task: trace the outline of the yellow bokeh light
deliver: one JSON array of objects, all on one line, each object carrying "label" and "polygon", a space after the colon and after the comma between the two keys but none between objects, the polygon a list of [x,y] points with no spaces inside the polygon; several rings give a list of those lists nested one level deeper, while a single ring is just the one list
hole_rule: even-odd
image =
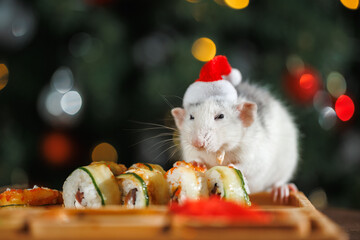
[{"label": "yellow bokeh light", "polygon": [[225,2],[230,8],[237,9],[241,9],[246,8],[249,4],[249,0],[225,0]]},{"label": "yellow bokeh light", "polygon": [[197,3],[201,0],[185,0],[188,2],[193,3]]},{"label": "yellow bokeh light", "polygon": [[333,97],[337,98],[345,93],[347,87],[346,82],[344,78],[340,73],[336,72],[331,72],[328,76],[327,78],[326,85],[328,91]]},{"label": "yellow bokeh light", "polygon": [[8,69],[5,64],[0,64],[0,90],[2,90],[6,86],[8,82],[8,78],[9,74]]},{"label": "yellow bokeh light", "polygon": [[348,8],[354,10],[358,8],[359,6],[359,0],[340,0],[343,5]]},{"label": "yellow bokeh light", "polygon": [[118,158],[118,155],[116,150],[111,144],[104,142],[105,143],[98,144],[94,149],[92,153],[92,161],[96,162],[101,161],[106,161],[117,162]]},{"label": "yellow bokeh light", "polygon": [[215,56],[216,52],[216,47],[214,43],[211,39],[207,38],[199,38],[193,43],[192,50],[192,54],[197,60],[205,62],[209,61]]}]

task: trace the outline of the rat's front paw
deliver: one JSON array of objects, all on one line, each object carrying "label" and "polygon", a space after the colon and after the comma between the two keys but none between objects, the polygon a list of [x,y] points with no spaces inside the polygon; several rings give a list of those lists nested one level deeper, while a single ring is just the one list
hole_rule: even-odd
[{"label": "rat's front paw", "polygon": [[272,188],[271,194],[273,199],[273,202],[276,202],[282,204],[287,204],[289,200],[290,192],[293,191],[293,192],[297,192],[298,190],[295,184],[291,183],[288,184],[276,185]]}]

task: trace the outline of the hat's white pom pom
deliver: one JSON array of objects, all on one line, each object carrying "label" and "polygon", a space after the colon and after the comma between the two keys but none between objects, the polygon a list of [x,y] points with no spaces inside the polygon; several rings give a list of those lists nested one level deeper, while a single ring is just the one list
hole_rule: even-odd
[{"label": "hat's white pom pom", "polygon": [[235,68],[232,68],[232,69],[229,75],[225,76],[223,76],[223,78],[231,82],[234,86],[238,85],[241,81],[242,80],[242,76],[239,70]]}]

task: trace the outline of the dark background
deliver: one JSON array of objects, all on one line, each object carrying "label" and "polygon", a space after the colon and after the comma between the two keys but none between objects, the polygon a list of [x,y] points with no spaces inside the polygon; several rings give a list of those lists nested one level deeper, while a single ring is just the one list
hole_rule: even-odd
[{"label": "dark background", "polygon": [[[64,180],[76,167],[90,163],[94,147],[103,142],[111,144],[117,151],[118,161],[128,166],[136,162],[155,162],[169,169],[172,162],[181,159],[172,140],[172,130],[161,126],[174,126],[169,111],[174,106],[180,106],[182,97],[188,85],[196,79],[203,63],[194,58],[191,52],[192,45],[200,36],[209,38],[216,44],[217,54],[227,55],[231,65],[241,71],[243,78],[270,89],[273,94],[284,101],[294,115],[301,133],[300,146],[301,159],[294,182],[319,207],[330,205],[360,209],[360,133],[358,116],[360,65],[360,19],[359,10],[349,10],[337,0],[269,1],[253,1],[243,10],[233,10],[220,0],[210,1],[161,0],[157,1],[75,0],[50,1],[46,0],[21,1],[17,0],[0,0],[0,64],[5,64],[10,74],[0,76],[7,84],[0,92],[0,186],[35,184],[61,189]],[[61,111],[54,115],[45,103],[52,92],[57,94],[53,84],[55,71],[73,80],[72,89],[80,94],[82,101],[80,111],[73,115]],[[342,121],[333,114],[336,97],[331,97],[326,87],[328,77],[331,72],[339,72],[346,81],[346,93],[355,103],[355,113],[349,121]],[[304,72],[314,76],[312,88],[303,90],[296,85]]]}]

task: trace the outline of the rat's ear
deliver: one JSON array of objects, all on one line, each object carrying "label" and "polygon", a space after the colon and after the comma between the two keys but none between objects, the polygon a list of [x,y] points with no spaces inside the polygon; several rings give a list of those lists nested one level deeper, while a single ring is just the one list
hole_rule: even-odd
[{"label": "rat's ear", "polygon": [[255,119],[257,112],[257,107],[256,103],[250,102],[243,102],[236,107],[239,112],[239,116],[238,114],[239,119],[243,122],[244,127],[248,127],[251,126]]},{"label": "rat's ear", "polygon": [[177,126],[180,131],[182,126],[182,125],[185,118],[185,110],[182,108],[173,108],[171,111],[171,113],[174,118],[176,125]]}]

